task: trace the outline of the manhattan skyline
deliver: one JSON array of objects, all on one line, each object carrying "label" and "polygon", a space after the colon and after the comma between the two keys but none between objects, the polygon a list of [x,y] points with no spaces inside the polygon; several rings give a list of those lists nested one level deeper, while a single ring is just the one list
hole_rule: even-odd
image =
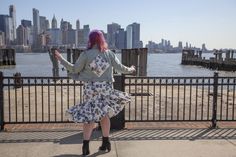
[{"label": "manhattan skyline", "polygon": [[84,25],[89,24],[91,29],[99,29],[107,31],[107,24],[114,22],[119,23],[121,27],[125,27],[134,21],[140,23],[141,30],[140,34],[140,38],[144,43],[145,46],[148,41],[160,42],[162,38],[170,39],[175,47],[179,41],[192,43],[193,46],[200,47],[204,42],[208,49],[232,48],[236,49],[236,22],[235,18],[236,12],[236,0],[227,0],[223,1],[219,0],[201,0],[197,1],[191,0],[181,0],[176,2],[170,0],[164,1],[154,0],[144,1],[146,0],[126,1],[122,0],[118,1],[108,0],[102,0],[98,2],[95,2],[91,0],[83,1],[70,0],[70,1],[54,0],[47,1],[45,0],[38,1],[26,0],[16,1],[18,0],[2,0],[0,3],[0,14],[9,14],[9,7],[12,3],[16,8],[17,27],[20,23],[20,20],[24,19],[32,21],[32,8],[37,8],[40,12],[40,16],[46,16],[51,21],[54,14],[59,22],[62,18],[65,20],[70,22],[75,29],[76,25],[76,20],[79,19],[81,26]]}]

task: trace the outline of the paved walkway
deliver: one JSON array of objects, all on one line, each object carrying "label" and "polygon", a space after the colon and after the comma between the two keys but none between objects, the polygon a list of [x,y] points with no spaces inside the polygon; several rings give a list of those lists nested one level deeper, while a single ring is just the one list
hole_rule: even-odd
[{"label": "paved walkway", "polygon": [[[99,152],[98,148],[101,144],[101,134],[100,130],[95,129],[92,138],[90,145],[91,157],[95,156],[114,157],[190,157],[236,157],[236,127],[228,127],[215,129],[211,129],[204,127],[196,127],[192,128],[188,127],[176,127],[142,128],[134,127],[134,124],[133,127],[118,131],[112,131],[111,138],[112,149],[110,153]],[[0,156],[5,157],[77,157],[81,156],[82,138],[82,131],[68,128],[37,130],[30,130],[25,128],[25,130],[22,129],[0,132]]]}]

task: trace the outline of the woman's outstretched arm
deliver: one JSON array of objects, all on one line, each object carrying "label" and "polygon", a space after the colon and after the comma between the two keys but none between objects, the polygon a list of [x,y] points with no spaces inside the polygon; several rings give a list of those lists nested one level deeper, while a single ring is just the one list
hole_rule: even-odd
[{"label": "woman's outstretched arm", "polygon": [[78,73],[84,68],[86,60],[86,57],[85,52],[82,52],[79,57],[75,63],[76,64],[73,64],[69,62],[62,56],[58,50],[55,50],[55,56],[68,71],[72,73]]}]

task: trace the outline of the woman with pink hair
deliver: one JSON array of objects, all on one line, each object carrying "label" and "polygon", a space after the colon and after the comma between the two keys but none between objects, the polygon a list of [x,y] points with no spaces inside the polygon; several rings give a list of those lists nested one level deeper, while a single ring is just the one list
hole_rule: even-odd
[{"label": "woman with pink hair", "polygon": [[87,49],[81,53],[77,61],[73,65],[64,59],[60,53],[56,49],[55,56],[61,63],[69,72],[78,75],[72,79],[80,80],[84,82],[83,89],[83,103],[80,103],[73,106],[66,111],[69,116],[71,120],[77,123],[83,123],[83,142],[82,151],[84,156],[90,154],[89,146],[89,142],[95,122],[100,122],[102,130],[102,144],[99,148],[99,150],[106,151],[111,151],[111,145],[109,140],[110,126],[110,118],[116,115],[123,109],[124,105],[131,100],[131,99],[128,93],[123,92],[113,89],[113,84],[114,80],[113,75],[113,68],[115,68],[118,72],[123,73],[135,73],[135,66],[127,67],[122,65],[116,56],[108,47],[102,32],[98,30],[94,30],[90,32],[89,37]]}]

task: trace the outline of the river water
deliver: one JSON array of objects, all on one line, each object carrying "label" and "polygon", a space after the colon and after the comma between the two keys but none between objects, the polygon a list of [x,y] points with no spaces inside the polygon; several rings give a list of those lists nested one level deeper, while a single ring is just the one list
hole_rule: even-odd
[{"label": "river water", "polygon": [[[175,53],[167,54],[155,54],[151,53],[153,54],[148,54],[148,58],[147,73],[148,76],[213,76],[214,70],[207,69],[199,66],[191,66],[181,65],[181,53],[179,53],[173,54]],[[48,53],[16,53],[16,66],[8,66],[0,67],[0,71],[3,71],[5,77],[6,76],[12,76],[15,72],[20,72],[22,76],[52,76],[52,66]],[[219,71],[219,76],[232,76],[236,77],[236,72],[229,72]],[[66,71],[62,71],[62,65],[60,65],[60,76],[67,76]],[[204,57],[208,58],[213,56],[212,54],[206,53],[208,54],[203,54],[203,58]],[[122,56],[119,54],[117,54],[118,58]],[[66,54],[63,54],[64,57],[66,57]]]}]

